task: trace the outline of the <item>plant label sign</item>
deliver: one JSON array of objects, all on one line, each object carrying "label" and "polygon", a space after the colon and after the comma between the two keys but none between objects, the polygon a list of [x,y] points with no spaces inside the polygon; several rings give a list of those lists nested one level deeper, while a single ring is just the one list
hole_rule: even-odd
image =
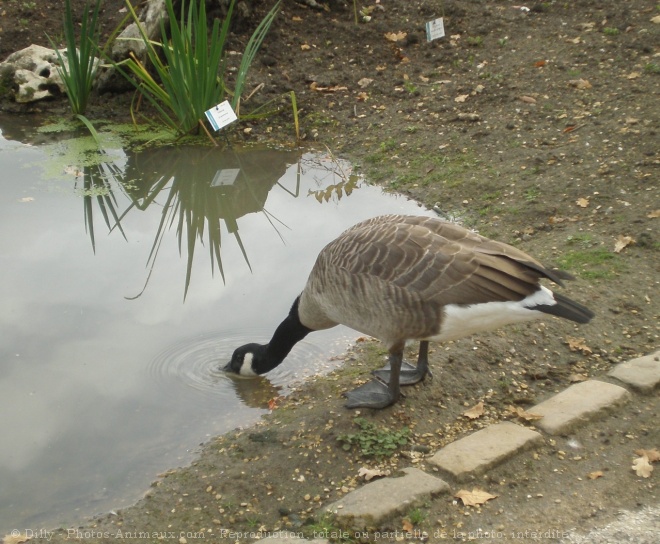
[{"label": "plant label sign", "polygon": [[232,186],[236,180],[239,173],[240,173],[240,169],[225,169],[217,171],[211,184],[212,187]]},{"label": "plant label sign", "polygon": [[206,111],[205,114],[209,122],[216,132],[224,127],[237,120],[237,117],[231,106],[227,100]]},{"label": "plant label sign", "polygon": [[443,18],[439,18],[434,20],[427,22],[425,26],[426,28],[427,42],[430,42],[436,39],[444,37],[445,35],[444,23]]}]

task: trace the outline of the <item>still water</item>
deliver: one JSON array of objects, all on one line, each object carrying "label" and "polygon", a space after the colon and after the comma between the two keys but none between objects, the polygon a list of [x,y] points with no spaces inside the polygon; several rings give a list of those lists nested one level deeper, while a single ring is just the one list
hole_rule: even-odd
[{"label": "still water", "polygon": [[267,411],[268,400],[288,391],[306,377],[332,369],[332,356],[342,352],[357,335],[342,327],[310,335],[296,346],[286,362],[263,379],[234,380],[219,371],[235,347],[249,341],[267,341],[301,289],[319,250],[347,227],[363,219],[385,213],[426,213],[413,202],[366,185],[347,164],[323,153],[263,149],[165,148],[125,153],[119,144],[108,145],[104,154],[81,154],[81,140],[54,139],[34,133],[34,119],[0,118],[0,400],[0,533],[64,525],[135,502],[161,471],[190,462],[199,444],[218,434],[252,423]]}]

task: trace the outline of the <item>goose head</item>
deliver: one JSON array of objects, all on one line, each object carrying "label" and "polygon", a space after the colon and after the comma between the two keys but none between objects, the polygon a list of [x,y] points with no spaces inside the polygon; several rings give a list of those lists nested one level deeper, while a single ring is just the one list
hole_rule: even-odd
[{"label": "goose head", "polygon": [[272,361],[267,352],[268,345],[263,345],[255,343],[249,343],[238,348],[234,351],[230,361],[224,368],[225,371],[237,374],[246,377],[254,377],[267,372],[280,363]]}]

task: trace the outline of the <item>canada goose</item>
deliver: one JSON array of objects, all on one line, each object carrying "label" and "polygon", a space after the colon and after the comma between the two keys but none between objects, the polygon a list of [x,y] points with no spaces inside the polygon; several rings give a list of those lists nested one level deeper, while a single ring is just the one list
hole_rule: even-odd
[{"label": "canada goose", "polygon": [[[381,340],[389,349],[389,367],[375,372],[377,378],[347,394],[347,407],[383,408],[396,402],[400,395],[399,385],[419,382],[428,372],[428,342],[450,340],[513,323],[537,319],[550,314],[581,323],[588,323],[594,315],[589,309],[539,284],[541,277],[559,284],[573,277],[566,272],[548,269],[520,250],[506,244],[488,239],[455,224],[430,217],[389,215],[372,218],[353,226],[327,245],[320,253],[302,292],[295,300],[288,315],[277,328],[270,342],[265,345],[251,343],[236,349],[224,370],[247,376],[263,374],[281,364],[294,345],[311,332],[342,324]],[[420,347],[417,367],[401,364],[406,340],[420,340]]]}]

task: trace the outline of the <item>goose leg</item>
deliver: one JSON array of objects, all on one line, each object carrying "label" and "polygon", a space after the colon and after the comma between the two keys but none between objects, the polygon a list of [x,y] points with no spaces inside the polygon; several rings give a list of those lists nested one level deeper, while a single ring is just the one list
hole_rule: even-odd
[{"label": "goose leg", "polygon": [[400,373],[403,357],[403,347],[402,349],[390,352],[389,362],[388,382],[387,384],[377,377],[371,380],[365,384],[352,391],[345,393],[347,399],[346,408],[368,408],[379,409],[384,408],[397,402],[400,396]]},{"label": "goose leg", "polygon": [[[406,362],[402,363],[400,374],[400,385],[411,385],[423,381],[427,374],[432,376],[428,363],[428,357],[429,341],[420,341],[420,345],[417,366],[415,367]],[[383,368],[372,372],[375,376],[389,382],[390,376],[390,363]]]}]

